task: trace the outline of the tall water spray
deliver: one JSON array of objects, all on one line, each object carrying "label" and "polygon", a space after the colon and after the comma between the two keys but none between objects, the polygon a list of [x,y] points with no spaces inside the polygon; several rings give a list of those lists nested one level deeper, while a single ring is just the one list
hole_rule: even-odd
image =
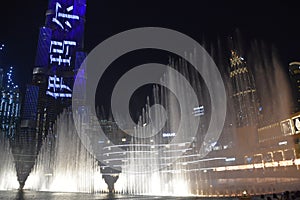
[{"label": "tall water spray", "polygon": [[97,161],[82,145],[73,123],[82,123],[81,119],[77,119],[73,120],[71,111],[65,110],[57,119],[55,127],[54,135],[49,134],[44,143],[38,156],[35,166],[27,180],[25,185],[25,189],[30,189],[40,191],[72,192],[87,192],[87,193],[107,191],[107,186],[102,177],[99,166]]},{"label": "tall water spray", "polygon": [[[199,165],[202,155],[198,152],[201,142],[205,136],[201,127],[198,131],[198,135],[194,138],[190,138],[188,133],[192,131],[191,125],[194,120],[202,115],[204,111],[204,107],[200,105],[190,105],[188,99],[192,97],[178,76],[173,76],[170,71],[166,71],[165,75],[161,79],[161,83],[167,87],[153,86],[153,105],[158,104],[163,105],[168,114],[164,114],[164,110],[151,110],[149,96],[147,99],[147,103],[141,114],[138,124],[133,130],[135,135],[140,138],[132,137],[128,143],[123,145],[126,150],[124,158],[119,154],[119,158],[115,157],[107,160],[112,162],[118,160],[122,160],[122,170],[120,177],[115,186],[116,191],[122,193],[150,195],[163,195],[186,196],[199,194],[195,188],[201,186],[196,182],[198,181],[193,172],[197,171],[199,173],[204,168]],[[170,67],[182,72],[186,79],[190,82],[194,89],[198,91],[199,98],[203,104],[206,97],[201,96],[205,93],[204,89],[201,91],[200,79],[196,73],[189,73],[188,63],[181,59],[177,61],[174,59],[170,59]],[[147,137],[157,131],[146,125],[153,119],[158,127],[165,127],[152,137]],[[176,88],[177,93],[183,100],[179,105],[176,99],[168,90],[171,87]],[[181,127],[184,131],[182,135],[176,135],[181,119],[191,122],[191,124],[186,124]],[[175,136],[179,142],[172,142]],[[193,58],[191,54],[189,59],[193,62]]]},{"label": "tall water spray", "polygon": [[12,154],[8,139],[4,137],[4,133],[0,132],[0,180],[0,190],[6,190],[17,189],[19,185],[18,181],[17,180],[17,175],[15,167],[14,159]]},{"label": "tall water spray", "polygon": [[[178,105],[174,97],[168,93],[166,88],[155,86],[153,90],[154,104],[162,104],[168,113],[167,121],[163,129],[158,133],[158,137],[143,138],[153,131],[147,125],[152,119],[162,122],[164,117],[162,112],[151,113],[149,98],[139,120],[139,125],[133,129],[134,135],[140,136],[144,139],[133,138],[122,146],[127,150],[123,155],[113,156],[108,152],[115,146],[106,149],[106,154],[113,158],[107,159],[107,163],[121,162],[122,171],[118,180],[115,185],[115,190],[121,193],[157,195],[202,195],[206,196],[223,195],[233,195],[240,194],[245,190],[253,194],[257,194],[269,192],[282,192],[283,190],[296,189],[295,185],[300,182],[299,175],[295,174],[299,168],[299,163],[294,162],[295,156],[292,144],[280,148],[275,141],[276,146],[270,146],[269,152],[264,148],[259,148],[259,134],[256,128],[278,122],[289,117],[290,109],[290,93],[287,80],[277,55],[273,51],[254,43],[247,56],[250,60],[244,67],[256,85],[251,91],[258,93],[258,99],[252,99],[250,103],[240,102],[245,107],[256,106],[249,112],[244,114],[253,120],[252,124],[248,123],[238,130],[233,120],[240,110],[229,110],[227,121],[221,137],[217,142],[205,140],[206,125],[209,120],[199,114],[192,117],[201,117],[199,130],[197,136],[190,142],[189,137],[185,138],[186,143],[169,144],[176,132],[176,124],[180,123],[180,119],[192,119],[189,113],[179,113]],[[206,106],[197,105],[205,110],[205,115],[209,115],[209,97],[201,80],[194,72],[187,68],[187,62],[181,59],[177,60],[171,59],[170,65],[183,74],[197,92],[200,103]],[[161,81],[179,88],[180,94],[186,99],[191,98],[176,76],[171,76],[167,71]],[[231,88],[246,88],[248,93],[248,79],[240,79],[238,83],[232,83],[229,74],[223,74],[228,77],[226,83],[229,97],[235,95]],[[250,149],[239,145],[236,139],[242,134],[251,134],[244,142],[254,144]],[[284,152],[281,167],[277,168],[275,155],[278,150]],[[202,143],[206,143],[206,150],[211,153],[203,158],[199,150]],[[282,176],[285,170],[291,171],[294,177]],[[273,137],[283,137],[282,133],[278,131],[273,133]],[[180,106],[190,106],[191,114],[193,110],[192,105],[185,105],[181,102]],[[271,152],[272,160],[263,155]],[[233,107],[234,101],[229,98],[229,105]],[[162,138],[163,134],[172,136],[168,139]],[[287,136],[286,140],[291,141],[293,137]],[[189,132],[189,127],[185,127],[185,133]],[[243,63],[243,57],[237,57]],[[257,156],[261,156],[261,159],[257,161]],[[289,163],[288,168],[284,162]],[[230,68],[228,59],[228,66],[224,67]],[[187,133],[181,137],[187,137]],[[250,162],[245,158],[251,158]],[[175,156],[178,159],[172,160]],[[253,186],[253,182],[258,183]]]},{"label": "tall water spray", "polygon": [[[287,117],[288,109],[288,89],[276,58],[273,54],[270,59],[262,53],[256,56],[254,49],[248,65],[252,66],[251,71],[246,64],[242,71],[223,64],[230,68],[226,82],[229,97],[235,96],[230,89],[234,87],[246,86],[247,79],[239,78],[238,85],[232,85],[230,74],[239,75],[244,72],[253,71],[256,85],[255,89],[247,89],[246,92],[257,92],[261,102],[251,102],[251,105],[257,105],[254,110],[260,111],[259,106],[263,107],[265,116],[269,115],[273,117],[269,122],[255,121],[251,130],[248,124],[237,131],[232,119],[237,116],[238,110],[230,110],[227,116],[230,120],[226,121],[224,129],[220,138],[208,137],[206,133],[211,114],[211,108],[210,96],[205,85],[199,75],[189,68],[188,63],[182,59],[170,59],[170,66],[181,73],[191,85],[196,93],[199,101],[197,105],[188,103],[191,95],[179,77],[167,70],[160,83],[166,87],[154,85],[153,90],[153,104],[162,105],[164,109],[152,110],[149,97],[145,107],[142,111],[137,126],[127,128],[132,132],[130,136],[118,135],[119,131],[106,133],[107,137],[99,138],[97,134],[98,119],[89,119],[88,112],[73,121],[71,113],[66,111],[57,119],[55,134],[48,136],[40,153],[35,167],[26,184],[26,188],[38,190],[78,192],[88,192],[107,191],[107,187],[101,176],[98,162],[86,150],[81,144],[82,140],[85,144],[89,144],[89,140],[97,144],[93,146],[84,146],[88,149],[99,148],[94,151],[100,154],[103,170],[107,167],[120,169],[119,177],[114,187],[116,192],[127,194],[156,195],[174,195],[178,196],[199,195],[207,196],[220,195],[235,195],[247,190],[254,194],[279,191],[294,186],[300,182],[298,177],[284,177],[283,173],[289,170],[294,173],[299,171],[299,164],[295,164],[294,159],[274,161],[276,153],[272,145],[271,149],[272,159],[265,158],[266,149],[259,149],[259,143],[252,149],[244,148],[248,151],[238,151],[245,147],[235,144],[238,134],[252,134],[253,144],[257,143],[257,126],[266,123],[279,121]],[[190,136],[191,125],[195,119],[201,119],[196,136]],[[180,102],[167,88],[175,88],[181,100]],[[188,122],[180,127],[183,131],[183,135],[177,132],[181,119]],[[158,131],[147,125],[154,121],[157,127],[164,127]],[[260,119],[260,113],[252,112],[244,115],[256,115],[252,119]],[[118,176],[118,172],[108,172],[105,176]],[[191,64],[197,60],[191,55],[185,60],[190,60]],[[262,157],[258,164],[254,159],[258,155]],[[276,91],[282,91],[286,98],[282,98]],[[81,124],[76,132],[73,123]],[[272,80],[281,80],[281,84],[273,84]],[[118,143],[113,144],[113,135],[117,137]],[[281,161],[289,166],[278,166]],[[244,102],[239,102],[245,107],[250,106]],[[264,87],[269,87],[265,93],[260,91],[265,91]],[[236,59],[243,59],[240,54]],[[268,63],[274,68],[267,68]],[[208,73],[206,78],[212,77]],[[233,100],[227,104],[234,104]],[[278,113],[274,112],[278,107]],[[277,132],[278,136],[283,133]],[[96,123],[87,123],[91,121]]]}]

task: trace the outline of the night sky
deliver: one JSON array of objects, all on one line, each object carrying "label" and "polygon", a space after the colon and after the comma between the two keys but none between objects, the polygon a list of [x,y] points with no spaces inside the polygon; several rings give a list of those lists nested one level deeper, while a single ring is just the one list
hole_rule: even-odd
[{"label": "night sky", "polygon": [[[87,0],[87,8],[85,34],[85,50],[88,52],[99,43],[109,37],[115,34],[132,28],[148,26],[156,26],[174,29],[190,36],[198,41],[203,39],[212,40],[228,37],[238,28],[243,38],[248,41],[255,39],[265,41],[269,46],[274,45],[278,50],[280,54],[282,62],[287,65],[291,61],[300,60],[300,35],[297,28],[299,27],[300,13],[296,4],[288,1],[244,1],[171,1],[167,0],[153,1],[142,0],[138,1],[121,0],[117,1],[105,0]],[[6,69],[10,66],[14,66],[16,71],[16,83],[24,88],[25,84],[31,82],[31,75],[34,64],[39,28],[44,25],[48,1],[46,0],[32,0],[28,1],[12,0],[2,2],[0,14],[1,20],[0,42],[5,44],[5,50],[0,53],[0,66]]]}]

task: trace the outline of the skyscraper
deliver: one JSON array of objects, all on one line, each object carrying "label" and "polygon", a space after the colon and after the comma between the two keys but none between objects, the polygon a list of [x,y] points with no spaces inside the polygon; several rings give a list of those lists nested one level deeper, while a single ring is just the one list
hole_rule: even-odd
[{"label": "skyscraper", "polygon": [[[46,13],[46,19],[45,26],[41,27],[39,37],[35,65],[33,72],[33,79],[31,85],[27,87],[27,92],[32,93],[34,86],[38,87],[38,94],[35,100],[37,103],[35,119],[36,129],[39,135],[45,136],[52,131],[54,123],[58,114],[65,108],[71,105],[72,88],[76,71],[85,57],[85,53],[83,51],[83,41],[86,5],[86,0],[49,0],[48,9]],[[24,98],[31,98],[29,94]],[[25,111],[30,109],[24,108]],[[30,102],[25,99],[25,102]],[[21,124],[25,125],[25,122]]]},{"label": "skyscraper", "polygon": [[235,113],[235,125],[237,129],[236,134],[236,142],[240,147],[244,147],[246,149],[251,147],[248,146],[256,145],[257,141],[257,122],[258,110],[255,84],[253,76],[250,71],[244,58],[238,54],[238,50],[231,50],[230,65],[230,77],[232,85],[232,101]]},{"label": "skyscraper", "polygon": [[2,90],[3,84],[3,68],[0,68],[0,90]]},{"label": "skyscraper", "polygon": [[18,136],[13,144],[13,151],[16,161],[16,166],[18,174],[18,179],[20,183],[20,188],[22,188],[35,162],[36,157],[42,144],[43,139],[49,134],[53,132],[53,126],[57,116],[63,109],[71,105],[72,89],[77,67],[84,58],[83,47],[83,40],[86,4],[86,0],[49,0],[48,9],[46,13],[46,25],[40,28],[35,64],[33,71],[33,78],[31,84],[27,85],[25,97],[23,104],[21,125]]},{"label": "skyscraper", "polygon": [[38,134],[36,130],[37,116],[37,108],[39,88],[38,86],[31,85],[27,85],[21,113],[22,118],[18,134],[12,142],[12,151],[14,155],[18,178],[21,188],[22,188],[30,172],[32,167],[34,166],[35,160],[42,143],[42,136]]},{"label": "skyscraper", "polygon": [[20,117],[20,106],[21,104],[20,99],[20,95],[18,85],[15,85],[15,84],[12,77],[13,75],[13,67],[9,67],[9,72],[5,75],[7,75],[6,81],[3,87],[2,86],[1,94],[0,115],[0,127],[1,129],[7,136],[12,137],[16,134],[17,127]]},{"label": "skyscraper", "polygon": [[232,50],[231,52],[230,65],[231,69],[230,74],[231,81],[232,79],[233,92],[232,96],[235,108],[236,113],[236,123],[237,127],[249,126],[255,124],[257,121],[257,115],[256,94],[256,90],[254,81],[253,76],[249,71],[246,62],[243,57],[239,56],[236,51]]}]

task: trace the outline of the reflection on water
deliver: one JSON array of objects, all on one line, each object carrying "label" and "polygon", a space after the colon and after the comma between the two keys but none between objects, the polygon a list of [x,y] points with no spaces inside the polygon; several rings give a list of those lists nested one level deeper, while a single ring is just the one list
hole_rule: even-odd
[{"label": "reflection on water", "polygon": [[[74,193],[54,193],[48,192],[22,191],[0,191],[0,200],[55,200],[79,200],[77,199],[84,200],[103,200],[116,199],[137,200],[147,200],[158,199],[156,200],[164,199],[169,200],[173,199],[178,200],[184,200],[188,199],[193,200],[200,199],[204,199],[206,198],[202,198],[190,197],[191,198],[183,197],[170,197],[142,196],[123,195],[113,194],[96,194]],[[237,200],[237,198],[212,198],[212,200],[224,199],[233,200]]]}]

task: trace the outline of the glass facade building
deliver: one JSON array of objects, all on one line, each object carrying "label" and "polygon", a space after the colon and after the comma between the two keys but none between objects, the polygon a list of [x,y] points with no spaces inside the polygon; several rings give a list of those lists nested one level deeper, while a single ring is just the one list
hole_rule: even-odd
[{"label": "glass facade building", "polygon": [[71,105],[72,89],[74,78],[76,74],[75,65],[81,66],[81,62],[85,57],[83,50],[83,41],[85,17],[86,5],[86,0],[49,0],[48,9],[46,12],[46,23],[40,28],[35,63],[33,68],[32,81],[26,88],[26,92],[22,108],[22,114],[19,132],[13,144],[13,153],[17,161],[16,164],[20,186],[22,188],[35,162],[36,158],[45,138],[49,134],[53,133],[54,125],[58,115],[62,112],[63,109]]},{"label": "glass facade building", "polygon": [[7,80],[1,91],[0,115],[1,130],[9,137],[13,137],[16,133],[17,128],[20,117],[20,108],[21,103],[20,94],[19,90],[18,85],[15,85],[12,78],[12,72],[13,68],[11,66],[7,75]]},{"label": "glass facade building", "polygon": [[48,65],[48,55],[50,47],[51,41],[52,31],[51,29],[46,27],[41,27],[40,30],[38,42],[37,51],[36,55],[35,66],[40,67],[47,67]]},{"label": "glass facade building", "polygon": [[230,65],[230,78],[232,82],[232,97],[235,108],[236,114],[236,126],[239,127],[254,125],[257,123],[257,104],[256,89],[253,76],[250,72],[245,61],[243,57],[239,56],[236,51],[232,50],[231,52]]},{"label": "glass facade building", "polygon": [[[53,126],[57,116],[65,108],[71,106],[72,89],[75,75],[78,69],[86,56],[86,54],[83,50],[83,41],[86,5],[86,0],[49,0],[48,9],[46,13],[46,21],[44,26],[40,28],[35,64],[33,71],[33,79],[31,85],[27,87],[27,91],[24,102],[24,115],[22,119],[23,128],[26,125],[31,126],[35,123],[37,134],[45,136],[53,130]],[[27,111],[35,110],[34,118],[29,124]],[[32,101],[31,93],[35,97],[34,109],[28,102]]]},{"label": "glass facade building", "polygon": [[27,85],[26,89],[25,98],[23,103],[22,118],[22,122],[21,127],[35,127],[35,122],[37,118],[37,112],[38,94],[39,90],[38,86],[31,85]]}]

